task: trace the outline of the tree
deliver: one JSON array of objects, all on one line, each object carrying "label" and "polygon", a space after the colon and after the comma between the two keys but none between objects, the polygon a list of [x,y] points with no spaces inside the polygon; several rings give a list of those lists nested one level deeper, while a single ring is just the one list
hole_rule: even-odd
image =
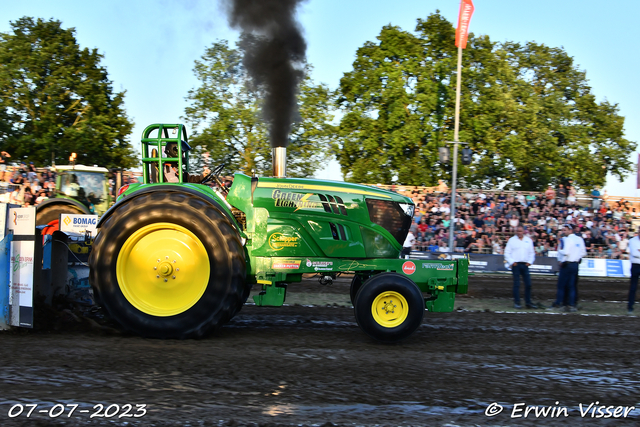
[{"label": "tree", "polygon": [[60,21],[51,20],[47,21],[25,17],[11,23],[12,33],[0,33],[0,147],[11,153],[14,160],[32,160],[38,165],[49,165],[53,161],[67,164],[70,153],[77,152],[78,163],[97,164],[107,167],[133,167],[137,162],[128,140],[133,125],[124,111],[124,92],[114,93],[106,71],[100,64],[102,57],[96,50],[81,49],[76,41],[74,28],[63,29]]},{"label": "tree", "polygon": [[[461,167],[460,173],[464,186],[495,187],[499,185],[526,190],[539,190],[562,179],[573,179],[574,183],[583,188],[604,184],[608,172],[621,178],[633,170],[627,154],[635,150],[636,143],[625,139],[623,130],[624,118],[618,115],[618,105],[596,101],[587,82],[585,73],[577,68],[570,56],[561,49],[536,44],[494,43],[486,36],[475,37],[472,33],[463,57],[460,140],[469,143],[475,154],[471,165]],[[396,183],[415,185],[436,185],[439,179],[449,180],[450,166],[439,163],[437,149],[453,139],[457,53],[454,27],[437,12],[424,20],[419,19],[414,34],[393,26],[384,26],[376,43],[369,42],[359,49],[353,67],[341,80],[336,101],[344,113],[339,128],[339,148],[337,156],[343,171],[350,181]]]},{"label": "tree", "polygon": [[[215,42],[195,64],[194,72],[200,82],[200,86],[189,91],[187,98],[190,104],[185,110],[185,119],[193,130],[192,145],[196,145],[195,154],[208,152],[213,165],[225,163],[226,170],[239,171],[249,175],[253,169],[259,174],[268,176],[272,174],[272,152],[268,138],[268,128],[261,114],[261,102],[264,88],[253,86],[242,63],[245,43],[252,43],[251,36],[244,36],[235,49],[229,47],[226,40]],[[298,97],[299,119],[293,124],[287,151],[287,175],[293,177],[307,177],[322,167],[331,155],[334,131],[330,123],[331,91],[324,85],[315,85],[308,75],[311,67],[307,67],[307,76],[302,83]],[[203,166],[201,159],[197,165]]]}]

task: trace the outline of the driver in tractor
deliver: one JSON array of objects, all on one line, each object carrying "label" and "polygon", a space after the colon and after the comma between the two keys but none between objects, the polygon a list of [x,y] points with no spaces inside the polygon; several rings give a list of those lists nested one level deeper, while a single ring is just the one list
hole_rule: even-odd
[{"label": "driver in tractor", "polygon": [[76,198],[78,197],[81,190],[81,188],[78,182],[78,178],[75,174],[71,174],[69,178],[69,182],[67,182],[64,186],[63,193],[68,196]]},{"label": "driver in tractor", "polygon": [[[178,171],[179,164],[176,162],[166,162],[163,167],[163,171],[166,182],[179,182],[179,169]],[[179,158],[177,143],[167,143],[164,150],[167,157],[174,158]],[[206,175],[191,175],[184,171],[183,172],[183,182],[198,183],[202,182]],[[182,141],[183,153],[191,149],[188,144]],[[186,160],[186,155],[183,159],[183,164]]]}]

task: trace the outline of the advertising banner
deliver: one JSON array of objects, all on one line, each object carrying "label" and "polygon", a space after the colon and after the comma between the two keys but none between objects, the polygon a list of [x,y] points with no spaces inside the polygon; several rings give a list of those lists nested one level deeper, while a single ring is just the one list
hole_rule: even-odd
[{"label": "advertising banner", "polygon": [[623,260],[619,260],[607,259],[606,262],[606,275],[609,277],[624,277],[623,264]]},{"label": "advertising banner", "polygon": [[456,30],[455,46],[464,49],[466,48],[471,17],[474,11],[474,6],[472,0],[462,0],[461,2],[459,14],[458,26]]},{"label": "advertising banner", "polygon": [[89,231],[92,237],[96,237],[97,231],[98,215],[68,214],[64,213],[60,215],[59,226],[59,230],[65,232],[70,232],[84,234]]},{"label": "advertising banner", "polygon": [[530,273],[543,274],[555,274],[559,272],[559,266],[556,258],[544,257],[536,257],[534,264],[529,267]]},{"label": "advertising banner", "polygon": [[583,258],[581,263],[579,266],[579,276],[607,277],[607,261],[611,260],[599,259],[593,259]]},{"label": "advertising banner", "polygon": [[24,208],[10,208],[7,223],[7,229],[13,232],[13,239],[11,243],[10,260],[10,322],[12,326],[33,328],[33,286],[35,243],[35,230],[36,214],[35,207],[28,207]]},{"label": "advertising banner", "polygon": [[629,260],[622,260],[623,266],[623,271],[624,277],[631,277],[631,261]]},{"label": "advertising banner", "polygon": [[[444,259],[469,257],[469,272],[510,272],[511,268],[506,264],[503,255],[485,254],[477,254],[473,253],[465,254],[458,253],[452,254],[421,252],[412,252],[411,258],[424,259]],[[541,274],[555,274],[560,270],[556,258],[546,257],[536,257],[534,264],[529,267],[530,273]]]},{"label": "advertising banner", "polygon": [[631,262],[627,259],[606,259],[607,273],[607,277],[631,277]]},{"label": "advertising banner", "polygon": [[[410,258],[415,259],[453,259],[465,257],[469,257],[469,272],[510,272],[511,270],[506,264],[502,255],[484,254],[441,253],[419,252],[415,251],[411,253]],[[630,272],[631,264],[629,260],[597,259],[583,258],[579,268],[579,276],[606,277],[630,277]],[[534,264],[529,267],[530,273],[537,274],[548,274],[553,275],[559,273],[559,266],[556,257],[536,257]]]}]

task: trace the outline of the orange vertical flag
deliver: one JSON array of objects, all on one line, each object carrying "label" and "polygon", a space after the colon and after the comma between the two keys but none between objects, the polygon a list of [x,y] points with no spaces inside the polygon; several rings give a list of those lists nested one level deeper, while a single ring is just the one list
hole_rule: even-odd
[{"label": "orange vertical flag", "polygon": [[459,14],[458,26],[456,30],[456,34],[455,43],[456,47],[460,47],[465,50],[467,44],[468,32],[471,17],[474,11],[474,6],[472,0],[461,0],[461,4]]}]

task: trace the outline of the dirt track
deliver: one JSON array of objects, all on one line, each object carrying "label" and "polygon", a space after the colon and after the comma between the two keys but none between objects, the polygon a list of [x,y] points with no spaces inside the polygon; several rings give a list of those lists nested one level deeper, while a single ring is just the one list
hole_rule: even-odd
[{"label": "dirt track", "polygon": [[[392,346],[374,343],[358,329],[348,302],[348,280],[341,280],[327,288],[310,281],[292,287],[287,302],[300,305],[314,301],[333,306],[265,308],[248,306],[215,336],[199,341],[171,341],[149,340],[86,327],[87,323],[58,322],[57,331],[20,331],[0,334],[0,425],[32,425],[35,417],[43,425],[320,425],[448,426],[495,425],[640,425],[640,383],[638,376],[640,355],[639,318],[624,316],[624,302],[626,297],[627,281],[580,280],[581,304],[589,307],[579,313],[559,314],[511,309],[509,276],[471,277],[469,296],[458,298],[455,306],[463,309],[448,314],[426,313],[423,325],[408,341]],[[146,404],[146,414],[140,418],[90,418],[95,405],[127,405]],[[581,418],[580,407],[598,401],[602,405],[634,406],[626,418]],[[550,303],[554,293],[555,279],[535,279],[534,300]],[[556,409],[545,417],[530,411],[528,418],[511,418],[515,403]],[[29,420],[25,414],[9,419],[8,412],[16,404],[39,404]],[[37,411],[47,411],[57,404],[78,406],[72,418],[66,418],[71,406],[58,419]],[[504,407],[503,413],[488,418],[484,412],[493,401]],[[605,306],[613,315],[584,315],[590,307]]]}]

